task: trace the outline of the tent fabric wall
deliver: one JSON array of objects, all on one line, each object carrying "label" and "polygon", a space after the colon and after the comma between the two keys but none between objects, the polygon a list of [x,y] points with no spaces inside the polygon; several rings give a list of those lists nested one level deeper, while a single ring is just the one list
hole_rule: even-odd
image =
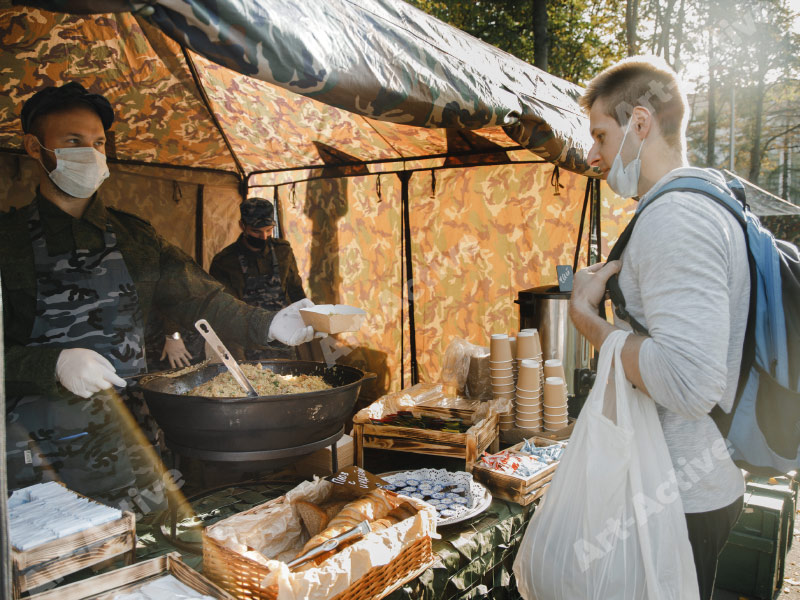
[{"label": "tent fabric wall", "polygon": [[[555,283],[555,264],[572,264],[586,178],[562,172],[558,197],[551,183],[552,165],[511,164],[437,170],[434,192],[429,171],[415,172],[410,181],[411,248],[418,362],[421,381],[438,381],[444,348],[456,336],[484,346],[491,332],[514,331],[518,326],[518,310],[514,301],[519,290],[538,285]],[[278,188],[286,238],[291,241],[308,294],[317,303],[344,303],[362,307],[370,314],[360,332],[337,335],[337,342],[354,350],[338,360],[379,374],[378,393],[394,390],[411,383],[406,290],[403,269],[400,181],[394,174],[383,174],[378,195],[378,175],[316,180]],[[603,255],[607,253],[635,209],[632,202],[623,200],[603,189]],[[587,253],[582,249],[582,264]]]}]

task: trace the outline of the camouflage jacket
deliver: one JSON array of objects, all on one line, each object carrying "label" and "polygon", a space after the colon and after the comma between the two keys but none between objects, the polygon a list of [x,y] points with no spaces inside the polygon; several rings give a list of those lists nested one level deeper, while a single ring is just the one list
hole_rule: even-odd
[{"label": "camouflage jacket", "polygon": [[[100,249],[104,244],[103,233],[106,221],[110,222],[116,235],[118,245],[136,287],[145,323],[153,307],[189,330],[198,318],[206,318],[225,342],[260,346],[266,339],[270,323],[275,313],[248,306],[227,293],[221,285],[207,274],[183,251],[165,241],[149,223],[134,215],[105,206],[96,195],[81,219],[75,219],[39,195],[40,215],[50,253],[63,253],[75,248]],[[5,351],[5,369],[7,393],[12,396],[36,393],[51,393],[56,390],[55,365],[61,348],[46,346],[27,347],[35,315],[37,293],[33,254],[26,217],[22,211],[13,210],[0,217],[0,268],[2,283]]]},{"label": "camouflage jacket", "polygon": [[230,293],[241,299],[244,293],[245,283],[244,275],[238,258],[240,249],[244,252],[247,262],[249,272],[258,275],[272,275],[272,261],[270,249],[270,245],[274,248],[280,271],[279,275],[283,288],[286,291],[290,304],[306,297],[293,251],[288,241],[276,238],[270,238],[269,243],[263,252],[254,252],[245,247],[240,236],[237,240],[219,252],[212,261],[209,273],[227,288]]}]

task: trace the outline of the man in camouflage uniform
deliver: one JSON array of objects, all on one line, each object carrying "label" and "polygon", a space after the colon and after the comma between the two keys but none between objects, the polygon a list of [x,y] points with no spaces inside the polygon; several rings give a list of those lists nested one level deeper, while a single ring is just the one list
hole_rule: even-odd
[{"label": "man in camouflage uniform", "polygon": [[[153,454],[136,426],[143,404],[134,405],[133,413],[112,387],[125,390],[126,378],[145,372],[144,325],[154,307],[188,330],[198,318],[207,318],[225,342],[246,340],[249,345],[262,346],[275,339],[292,346],[313,339],[314,331],[302,323],[298,309],[309,301],[274,311],[249,306],[230,295],[186,254],[160,237],[146,220],[105,206],[95,192],[109,175],[105,155],[106,132],[115,116],[107,99],[88,92],[76,82],[39,91],[24,104],[21,114],[24,150],[40,164],[40,183],[32,203],[0,217],[0,268],[2,278],[7,406],[7,457],[10,490],[56,478],[82,494],[113,503],[148,511],[163,505],[163,482],[154,478]],[[145,494],[150,503],[138,502]]]},{"label": "man in camouflage uniform", "polygon": [[[279,310],[306,297],[299,274],[295,258],[289,242],[272,236],[274,228],[274,206],[269,200],[258,198],[248,198],[240,206],[241,219],[238,224],[242,232],[238,239],[218,253],[211,263],[210,274],[223,284],[230,293],[249,305],[272,311]],[[244,357],[249,360],[259,360],[271,358],[295,358],[294,349],[278,342],[273,342],[265,349],[252,348],[244,350]]]}]

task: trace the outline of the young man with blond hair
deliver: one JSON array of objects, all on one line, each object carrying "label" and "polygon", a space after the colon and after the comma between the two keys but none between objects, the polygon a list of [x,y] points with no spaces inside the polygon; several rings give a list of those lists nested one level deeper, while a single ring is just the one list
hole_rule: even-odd
[{"label": "young man with blond hair", "polygon": [[[617,273],[629,314],[647,329],[648,335],[629,335],[621,357],[627,379],[655,401],[678,483],[695,562],[701,598],[711,599],[719,554],[742,508],[744,487],[741,471],[733,464],[722,436],[709,413],[717,404],[727,413],[732,407],[737,386],[749,304],[749,275],[746,243],[741,227],[729,212],[698,192],[670,191],[650,202],[664,185],[681,176],[699,177],[724,188],[725,182],[717,172],[687,166],[686,151],[687,102],[673,70],[662,60],[651,57],[632,57],[608,68],[592,80],[579,102],[589,116],[593,143],[588,159],[617,194],[638,199],[638,211],[644,207],[620,260],[592,266],[577,273],[569,311],[576,328],[598,349],[610,332],[618,328],[598,316],[598,304],[604,299],[607,279]],[[628,324],[620,321],[619,328],[630,329]]]}]

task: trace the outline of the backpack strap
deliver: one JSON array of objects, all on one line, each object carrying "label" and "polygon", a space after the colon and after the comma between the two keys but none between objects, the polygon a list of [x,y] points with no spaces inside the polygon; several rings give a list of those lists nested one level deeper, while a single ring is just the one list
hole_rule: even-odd
[{"label": "backpack strap", "polygon": [[[637,209],[636,213],[623,231],[615,245],[609,253],[608,261],[620,259],[625,248],[629,242],[636,222],[644,210],[653,204],[656,200],[670,192],[687,192],[698,193],[710,198],[733,214],[743,229],[748,247],[751,281],[755,281],[755,264],[749,251],[749,242],[747,234],[747,223],[744,211],[746,204],[744,200],[744,190],[739,181],[734,179],[729,185],[731,190],[725,189],[703,178],[688,176],[677,178],[664,185],[658,192]],[[631,325],[635,333],[642,335],[649,335],[647,328],[630,315],[626,307],[626,301],[619,285],[618,277],[615,273],[609,278],[606,288],[613,305],[616,314]],[[754,313],[755,298],[754,289],[751,284],[751,296],[750,311]],[[735,199],[730,193],[736,194]]]}]

